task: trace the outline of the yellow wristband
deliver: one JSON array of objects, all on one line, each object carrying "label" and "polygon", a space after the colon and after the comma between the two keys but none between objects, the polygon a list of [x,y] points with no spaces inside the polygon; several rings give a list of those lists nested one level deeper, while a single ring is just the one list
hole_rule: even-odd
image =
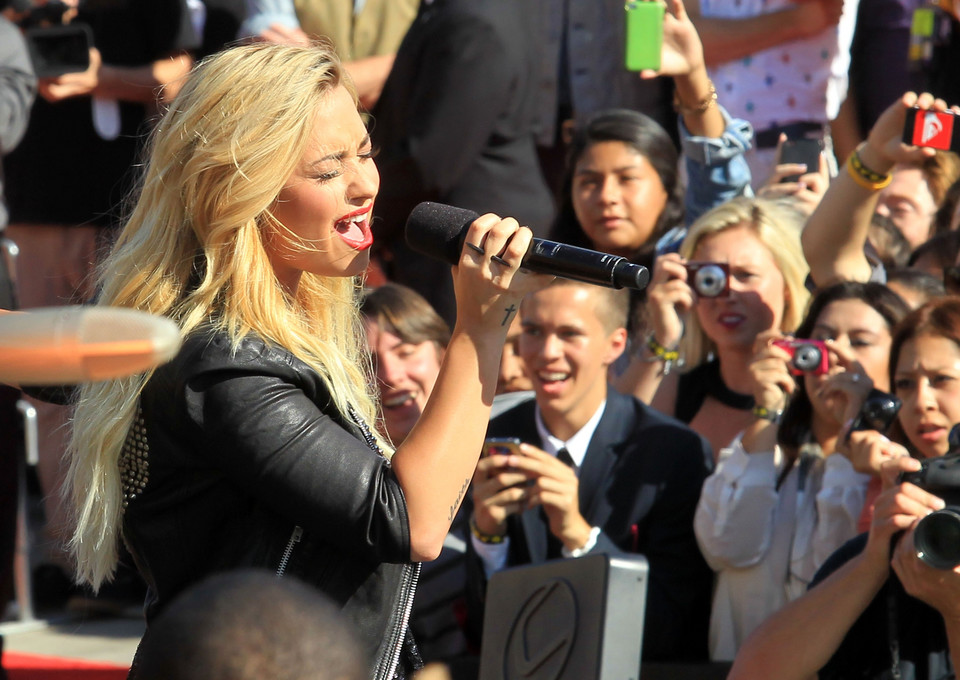
[{"label": "yellow wristband", "polygon": [[504,535],[487,534],[481,531],[477,526],[474,518],[471,516],[469,523],[472,535],[478,539],[481,543],[488,544],[499,544],[503,542],[505,537]]},{"label": "yellow wristband", "polygon": [[679,353],[677,349],[668,349],[662,345],[656,340],[655,336],[651,333],[647,339],[647,346],[657,359],[668,362],[672,362],[677,361],[679,357]]},{"label": "yellow wristband", "polygon": [[892,174],[882,174],[872,171],[864,165],[860,157],[859,149],[851,153],[846,164],[848,173],[855,182],[868,190],[875,191],[882,189],[889,185],[892,181]]},{"label": "yellow wristband", "polygon": [[772,411],[763,406],[758,404],[753,407],[752,414],[759,419],[766,420],[779,425],[783,411],[781,410]]}]

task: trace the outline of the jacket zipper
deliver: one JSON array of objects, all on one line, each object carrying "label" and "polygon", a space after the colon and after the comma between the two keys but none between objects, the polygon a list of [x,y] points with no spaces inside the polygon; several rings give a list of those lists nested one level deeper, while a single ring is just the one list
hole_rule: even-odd
[{"label": "jacket zipper", "polygon": [[301,527],[295,526],[293,531],[288,541],[280,561],[276,573],[276,577],[282,577],[286,570],[293,550],[295,546],[301,539],[303,531]]},{"label": "jacket zipper", "polygon": [[[420,573],[421,563],[412,563],[405,566],[401,587],[399,602],[401,608],[400,616],[396,618],[391,633],[389,649],[388,663],[385,667],[379,663],[375,671],[374,680],[392,680],[395,676],[403,646],[403,642],[412,611],[413,601]],[[349,415],[359,428],[369,448],[383,457],[383,454],[367,424],[352,406],[348,404]]]},{"label": "jacket zipper", "polygon": [[392,680],[395,676],[403,646],[403,641],[411,615],[414,597],[420,573],[421,563],[412,563],[407,565],[403,575],[402,590],[400,600],[401,611],[400,616],[396,618],[391,633],[391,649],[388,666],[379,666],[374,676],[375,680]]}]

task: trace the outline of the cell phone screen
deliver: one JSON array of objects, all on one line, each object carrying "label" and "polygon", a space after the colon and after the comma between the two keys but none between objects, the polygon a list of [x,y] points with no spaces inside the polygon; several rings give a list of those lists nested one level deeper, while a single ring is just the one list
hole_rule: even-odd
[{"label": "cell phone screen", "polygon": [[485,441],[482,450],[482,455],[485,456],[493,454],[500,455],[507,455],[511,454],[520,455],[519,446],[522,441],[518,438],[490,438]]},{"label": "cell phone screen", "polygon": [[68,73],[85,71],[89,66],[89,51],[92,42],[90,28],[84,24],[77,24],[29,29],[24,32],[34,70],[38,77],[54,77]]},{"label": "cell phone screen", "polygon": [[[817,172],[819,168],[819,156],[822,150],[820,140],[802,138],[794,140],[787,140],[781,145],[780,164],[795,163],[801,163],[807,165],[807,172]],[[790,175],[781,179],[781,183],[788,182],[795,182],[799,180],[800,175]]]},{"label": "cell phone screen", "polygon": [[928,147],[943,150],[960,151],[960,135],[954,134],[956,116],[951,112],[947,111],[941,112],[914,108],[908,110],[903,133],[903,142],[908,145]]}]

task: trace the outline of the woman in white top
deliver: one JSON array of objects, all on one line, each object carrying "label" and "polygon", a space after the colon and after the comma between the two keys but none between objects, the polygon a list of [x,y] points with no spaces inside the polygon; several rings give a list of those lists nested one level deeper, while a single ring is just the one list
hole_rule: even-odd
[{"label": "woman in white top", "polygon": [[712,610],[709,641],[711,660],[731,661],[744,640],[767,616],[804,592],[818,567],[837,547],[857,533],[857,522],[862,512],[869,476],[856,472],[846,457],[832,455],[845,422],[855,415],[864,395],[874,388],[889,391],[887,368],[892,326],[908,312],[906,304],[882,284],[847,282],[819,291],[795,337],[826,341],[829,368],[825,374],[792,374],[791,352],[773,343],[785,337],[773,330],[758,336],[750,370],[754,385],[755,419],[720,455],[717,469],[705,482],[695,518],[695,529],[703,555],[718,575]]}]

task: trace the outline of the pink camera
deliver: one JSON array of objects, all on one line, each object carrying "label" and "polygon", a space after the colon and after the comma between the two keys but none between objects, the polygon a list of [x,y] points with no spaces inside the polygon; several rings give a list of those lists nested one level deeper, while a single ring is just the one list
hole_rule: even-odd
[{"label": "pink camera", "polygon": [[826,344],[822,341],[809,339],[792,339],[776,340],[773,344],[786,350],[790,355],[791,374],[800,375],[804,373],[809,373],[813,375],[821,375],[827,372],[829,368],[829,362]]}]

